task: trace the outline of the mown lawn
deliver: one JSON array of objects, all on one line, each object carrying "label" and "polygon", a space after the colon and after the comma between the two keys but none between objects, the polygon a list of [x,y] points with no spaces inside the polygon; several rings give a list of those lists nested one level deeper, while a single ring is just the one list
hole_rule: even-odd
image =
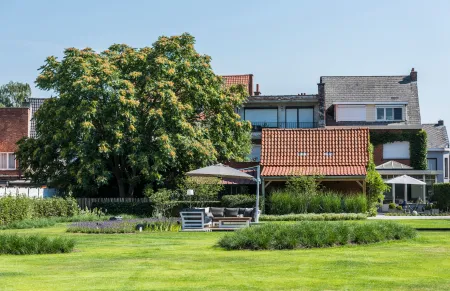
[{"label": "mown lawn", "polygon": [[213,246],[224,233],[153,233],[106,235],[69,234],[65,232],[65,225],[60,224],[54,227],[44,229],[6,230],[1,232],[38,233],[76,237],[77,242],[76,251],[69,254],[17,256],[4,255],[0,256],[0,290],[450,290],[450,232],[420,232],[419,237],[413,240],[382,243],[371,245],[285,251],[225,251]]}]

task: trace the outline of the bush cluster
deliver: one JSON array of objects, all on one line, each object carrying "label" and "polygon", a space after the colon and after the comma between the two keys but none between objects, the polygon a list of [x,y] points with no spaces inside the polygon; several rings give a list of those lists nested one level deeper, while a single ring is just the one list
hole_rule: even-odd
[{"label": "bush cluster", "polygon": [[256,195],[240,194],[236,194],[238,195],[226,195],[222,196],[221,201],[221,206],[223,207],[236,208],[251,208],[255,207],[256,201]]},{"label": "bush cluster", "polygon": [[327,247],[351,244],[365,244],[391,240],[396,240],[416,237],[416,232],[412,227],[392,222],[375,222],[355,223],[335,222],[313,221],[303,221],[292,224],[283,224],[269,223],[254,227],[246,228],[224,236],[218,242],[219,246],[228,250],[240,250],[244,249],[253,250],[276,250],[287,249],[310,248]]},{"label": "bush cluster", "polygon": [[326,213],[318,214],[310,213],[308,214],[298,214],[276,215],[261,215],[259,219],[262,221],[329,221],[352,220],[363,220],[367,219],[367,215],[360,213],[340,213],[342,214],[334,213]]},{"label": "bush cluster", "polygon": [[313,195],[308,196],[302,195],[298,195],[286,190],[273,192],[270,201],[270,213],[280,215],[294,213],[367,213],[367,200],[365,195],[361,194],[345,195],[333,192],[318,192]]},{"label": "bush cluster", "polygon": [[437,202],[437,204],[440,210],[444,211],[449,212],[450,208],[450,183],[438,183],[433,185],[434,196],[433,194],[432,199],[432,200]]},{"label": "bush cluster", "polygon": [[151,216],[153,209],[151,202],[93,202],[92,205],[93,208],[101,209],[105,213],[108,215],[112,215],[127,214],[139,216]]},{"label": "bush cluster", "polygon": [[63,253],[67,253],[72,251],[75,245],[75,241],[72,239],[62,237],[50,238],[45,236],[37,235],[28,235],[6,234],[0,234],[0,254],[26,255],[29,254],[46,254]]},{"label": "bush cluster", "polygon": [[32,198],[18,195],[20,196],[6,196],[0,198],[0,225],[5,225],[10,223],[27,219],[34,219],[46,217],[58,217],[60,216],[69,217],[80,214],[80,210],[75,199],[71,198],[50,198],[46,199],[36,198]]}]

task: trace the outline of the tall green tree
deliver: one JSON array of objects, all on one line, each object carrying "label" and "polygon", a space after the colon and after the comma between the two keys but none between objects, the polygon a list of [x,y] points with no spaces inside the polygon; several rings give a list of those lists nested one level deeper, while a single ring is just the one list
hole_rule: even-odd
[{"label": "tall green tree", "polygon": [[17,82],[10,81],[10,82],[4,85],[0,86],[0,107],[19,107],[31,97],[31,89],[29,85],[30,84]]},{"label": "tall green tree", "polygon": [[215,75],[211,68],[209,56],[199,54],[194,48],[195,39],[187,33],[180,36],[161,37],[150,47],[135,49],[125,45],[114,45],[104,52],[98,53],[88,48],[81,50],[70,48],[65,50],[63,59],[59,61],[54,57],[48,57],[36,82],[39,89],[56,91],[60,98],[52,98],[45,102],[36,114],[37,139],[27,138],[20,141],[17,156],[25,175],[37,182],[50,183],[54,186],[71,190],[91,191],[114,180],[122,197],[133,196],[136,186],[149,183],[172,183],[186,171],[219,161],[242,160],[249,153],[251,145],[250,124],[241,120],[234,110],[245,101],[246,95],[243,86],[226,88],[221,78]]}]

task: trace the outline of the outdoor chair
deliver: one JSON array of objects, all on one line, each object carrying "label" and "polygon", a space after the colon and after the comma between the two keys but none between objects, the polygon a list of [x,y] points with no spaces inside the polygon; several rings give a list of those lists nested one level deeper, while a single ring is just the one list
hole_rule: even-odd
[{"label": "outdoor chair", "polygon": [[205,209],[188,209],[181,211],[180,214],[182,222],[182,230],[204,230],[212,225],[212,219],[206,215]]}]

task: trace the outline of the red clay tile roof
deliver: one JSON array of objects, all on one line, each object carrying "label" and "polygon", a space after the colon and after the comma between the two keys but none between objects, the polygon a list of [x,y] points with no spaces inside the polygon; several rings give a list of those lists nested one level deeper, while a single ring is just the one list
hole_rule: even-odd
[{"label": "red clay tile roof", "polygon": [[225,75],[220,77],[222,77],[224,81],[226,86],[229,87],[229,86],[242,84],[248,91],[250,96],[254,95],[253,94],[253,75],[251,74],[247,74],[245,75]]},{"label": "red clay tile roof", "polygon": [[366,174],[366,169],[369,159],[368,150],[369,132],[368,128],[347,128],[343,129],[263,129],[262,134],[261,164],[263,168],[261,176],[313,175],[336,176],[361,176]]}]

